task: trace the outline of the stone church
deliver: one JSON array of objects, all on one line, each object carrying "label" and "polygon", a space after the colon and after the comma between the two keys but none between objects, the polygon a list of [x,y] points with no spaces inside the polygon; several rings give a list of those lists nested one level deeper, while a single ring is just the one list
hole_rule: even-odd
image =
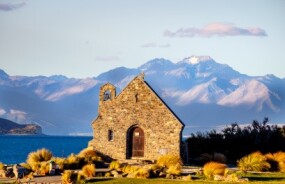
[{"label": "stone church", "polygon": [[134,78],[117,96],[115,86],[109,83],[101,86],[99,96],[99,105],[97,118],[93,121],[92,125],[94,133],[93,138],[89,143],[89,147],[91,147],[97,151],[114,159],[122,160],[131,159],[155,160],[160,156],[168,153],[180,155],[182,132],[184,125],[180,120],[156,93],[144,79],[144,73]]}]

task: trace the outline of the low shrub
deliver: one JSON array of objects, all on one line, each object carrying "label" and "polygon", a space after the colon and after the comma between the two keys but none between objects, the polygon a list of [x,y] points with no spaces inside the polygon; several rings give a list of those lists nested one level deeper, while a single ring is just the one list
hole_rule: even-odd
[{"label": "low shrub", "polygon": [[0,170],[4,170],[4,165],[1,161],[0,164]]},{"label": "low shrub", "polygon": [[148,170],[145,168],[139,168],[134,172],[135,178],[149,178],[150,175],[149,170]]},{"label": "low shrub", "polygon": [[82,169],[82,175],[87,178],[88,177],[94,177],[95,175],[95,173],[96,169],[94,164],[89,164],[85,165]]},{"label": "low shrub", "polygon": [[130,173],[134,173],[140,169],[140,167],[138,166],[131,166],[130,171]]},{"label": "low shrub", "polygon": [[98,161],[102,161],[101,157],[97,155],[96,151],[92,149],[88,148],[84,149],[78,154],[78,157],[83,158],[84,158],[85,162],[88,163]]},{"label": "low shrub", "polygon": [[63,170],[64,168],[64,164],[66,160],[65,158],[59,157],[52,157],[52,159],[50,159],[56,163],[54,164],[57,164],[60,170]]},{"label": "low shrub", "polygon": [[158,166],[169,168],[169,166],[179,164],[181,165],[182,163],[180,157],[178,155],[168,154],[166,155],[164,155],[158,158],[157,163]]},{"label": "low shrub", "polygon": [[176,176],[181,174],[181,166],[178,162],[176,165],[170,165],[168,169],[166,171],[167,174]]},{"label": "low shrub", "polygon": [[72,153],[73,154],[71,154],[65,159],[64,164],[64,169],[78,169],[79,167],[81,158],[80,158],[76,155]]},{"label": "low shrub", "polygon": [[72,153],[72,154],[69,155],[66,159],[66,163],[71,164],[78,163],[79,158],[78,157],[78,156]]},{"label": "low shrub", "polygon": [[157,165],[157,164],[153,164],[149,166],[150,173],[150,177],[158,177],[159,175],[164,169],[163,167]]},{"label": "low shrub", "polygon": [[49,173],[49,162],[40,162],[40,165],[39,172],[41,175],[45,175]]},{"label": "low shrub", "polygon": [[240,170],[244,172],[251,171],[264,171],[269,169],[270,168],[270,164],[267,162],[266,161],[266,157],[259,152],[254,152],[244,157],[239,160],[238,161],[238,165],[237,165],[239,169]]},{"label": "low shrub", "polygon": [[64,172],[61,178],[62,179],[62,183],[65,184],[70,184],[77,181],[77,175],[74,171],[68,170],[64,171]]},{"label": "low shrub", "polygon": [[48,150],[44,148],[40,149],[34,152],[29,153],[27,160],[28,165],[30,163],[38,162],[47,161],[49,161],[52,157],[52,153]]},{"label": "low shrub", "polygon": [[[167,178],[173,178],[180,174],[181,173],[182,163],[180,158],[178,155],[169,154],[165,155],[164,155],[158,158],[156,165],[161,169],[157,168],[159,172],[159,175],[162,176],[166,175]],[[153,173],[155,173],[154,171]]]},{"label": "low shrub", "polygon": [[44,148],[42,149],[40,149],[34,152],[29,153],[26,163],[27,161],[27,164],[29,164],[32,170],[38,172],[42,173],[41,166],[42,168],[42,166],[41,162],[45,162],[50,160],[52,157],[52,153],[48,150]]},{"label": "low shrub", "polygon": [[112,170],[119,170],[120,166],[120,163],[117,161],[112,161],[109,166],[109,169]]},{"label": "low shrub", "polygon": [[126,165],[122,167],[122,172],[126,174],[129,174],[132,170],[132,166],[128,165]]},{"label": "low shrub", "polygon": [[217,175],[224,176],[226,168],[227,168],[225,164],[220,163],[216,162],[210,162],[206,163],[203,167],[203,172],[204,176],[208,179],[213,179],[215,175]]},{"label": "low shrub", "polygon": [[269,153],[265,155],[266,160],[270,165],[270,171],[274,171],[285,172],[285,152],[278,151],[280,152],[272,153],[274,154],[270,153]]},{"label": "low shrub", "polygon": [[84,149],[81,151],[80,152],[78,155],[80,157],[90,157],[97,156],[96,152],[95,151],[95,150],[89,148],[85,148],[87,149]]}]

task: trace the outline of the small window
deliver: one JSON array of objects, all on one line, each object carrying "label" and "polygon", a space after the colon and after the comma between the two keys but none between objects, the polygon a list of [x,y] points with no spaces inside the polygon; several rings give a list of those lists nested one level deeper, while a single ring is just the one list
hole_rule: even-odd
[{"label": "small window", "polygon": [[135,94],[135,102],[138,102],[138,94]]},{"label": "small window", "polygon": [[104,92],[104,98],[103,96],[104,101],[110,100],[111,98],[111,94],[110,90],[108,90]]},{"label": "small window", "polygon": [[113,137],[114,139],[113,135],[113,131],[112,130],[108,130],[108,141],[113,141]]}]

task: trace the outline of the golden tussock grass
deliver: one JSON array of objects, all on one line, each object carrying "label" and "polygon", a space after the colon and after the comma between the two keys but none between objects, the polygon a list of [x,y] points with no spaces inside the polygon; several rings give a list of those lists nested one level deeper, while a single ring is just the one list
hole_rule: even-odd
[{"label": "golden tussock grass", "polygon": [[83,172],[81,172],[84,177],[94,177],[95,175],[95,173],[96,169],[94,164],[88,164],[84,166],[83,165],[82,171]]},{"label": "golden tussock grass", "polygon": [[266,161],[266,157],[260,152],[254,152],[244,157],[239,160],[238,161],[238,165],[237,165],[239,169],[240,170],[244,172],[251,171],[261,171],[268,170],[270,168],[270,164]]},{"label": "golden tussock grass", "polygon": [[219,175],[223,176],[225,173],[225,171],[227,167],[226,165],[218,162],[210,162],[206,163],[203,167],[203,172],[204,176],[208,179],[213,179],[215,175]]},{"label": "golden tussock grass", "polygon": [[168,168],[172,165],[180,164],[181,165],[182,163],[180,157],[178,155],[170,154],[166,154],[168,155],[164,155],[160,157],[159,157],[156,164],[159,166]]}]

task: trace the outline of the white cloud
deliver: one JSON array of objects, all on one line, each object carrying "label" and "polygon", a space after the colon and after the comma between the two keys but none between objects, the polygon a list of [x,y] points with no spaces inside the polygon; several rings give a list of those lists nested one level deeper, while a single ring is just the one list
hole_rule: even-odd
[{"label": "white cloud", "polygon": [[78,84],[70,86],[71,87],[65,86],[64,88],[60,89],[56,92],[51,94],[51,95],[46,98],[46,100],[51,101],[56,101],[68,96],[80,93],[84,91],[86,91],[93,87],[97,84],[97,81],[94,80],[90,78],[85,79],[81,80]]},{"label": "white cloud", "polygon": [[146,43],[140,46],[143,48],[166,48],[170,47],[170,44],[159,44],[153,42],[147,43]]},{"label": "white cloud", "polygon": [[16,4],[8,3],[0,3],[0,11],[12,11],[22,7],[26,5],[26,3],[24,2],[20,2],[22,3],[14,3]]},{"label": "white cloud", "polygon": [[260,37],[267,36],[267,35],[266,31],[264,29],[257,27],[242,28],[234,26],[233,24],[225,23],[212,23],[207,25],[202,28],[191,27],[185,28],[180,28],[176,31],[173,31],[167,30],[164,32],[164,36],[171,37],[194,37],[198,36],[202,37],[223,36],[262,36]]},{"label": "white cloud", "polygon": [[9,109],[11,110],[7,113],[6,118],[16,122],[19,123],[23,123],[28,121],[27,113],[19,110],[13,109]]},{"label": "white cloud", "polygon": [[0,116],[1,116],[7,113],[6,112],[5,110],[0,108]]},{"label": "white cloud", "polygon": [[93,136],[93,133],[91,132],[84,133],[82,132],[75,132],[68,134],[71,136]]}]

